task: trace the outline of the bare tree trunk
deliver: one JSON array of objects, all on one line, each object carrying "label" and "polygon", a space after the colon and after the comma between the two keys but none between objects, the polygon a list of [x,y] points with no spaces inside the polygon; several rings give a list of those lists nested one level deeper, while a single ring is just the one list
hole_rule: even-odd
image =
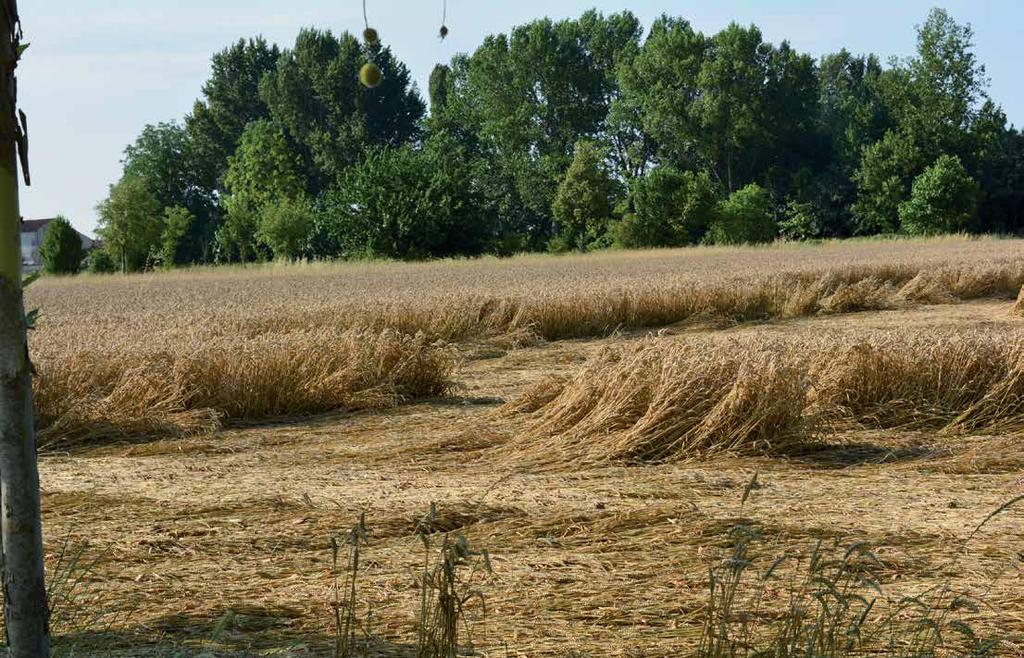
[{"label": "bare tree trunk", "polygon": [[18,191],[18,149],[20,144],[24,166],[27,144],[17,118],[15,67],[22,50],[16,0],[0,0],[0,170],[0,534],[2,538],[4,615],[10,658],[45,658],[49,656],[49,629],[43,559],[39,481],[34,426],[31,371],[27,348],[27,329],[22,297],[20,243],[20,215]]}]

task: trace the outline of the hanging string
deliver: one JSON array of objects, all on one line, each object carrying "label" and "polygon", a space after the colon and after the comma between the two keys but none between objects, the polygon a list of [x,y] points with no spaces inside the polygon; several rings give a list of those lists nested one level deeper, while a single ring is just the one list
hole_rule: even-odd
[{"label": "hanging string", "polygon": [[442,23],[439,34],[440,39],[443,40],[446,38],[449,32],[447,25],[447,0],[443,0],[443,14]]},{"label": "hanging string", "polygon": [[[368,51],[367,61],[361,68],[359,72],[359,80],[366,88],[371,89],[378,86],[384,77],[379,66],[375,63],[373,50],[371,47]],[[372,47],[379,43],[379,35],[376,29],[370,27],[367,10],[367,0],[362,0],[365,28],[363,34],[366,45]]]}]

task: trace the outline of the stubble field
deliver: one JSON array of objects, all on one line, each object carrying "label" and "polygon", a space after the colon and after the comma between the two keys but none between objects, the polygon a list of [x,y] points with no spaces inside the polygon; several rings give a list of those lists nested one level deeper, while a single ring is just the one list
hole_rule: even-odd
[{"label": "stubble field", "polygon": [[[363,512],[369,531],[358,574],[359,646],[373,655],[415,655],[424,548],[416,526],[434,502],[433,547],[446,530],[488,549],[493,573],[477,573],[468,589],[484,595],[467,599],[476,647],[493,656],[668,656],[718,653],[708,643],[709,579],[756,532],[749,554],[752,575],[789,556],[759,607],[726,619],[730,628],[756,619],[754,636],[771,636],[793,591],[790,579],[817,555],[868,550],[882,591],[876,607],[912,626],[919,617],[899,604],[911,595],[938,611],[962,591],[978,599],[941,622],[965,622],[977,635],[997,638],[1003,655],[1018,655],[1024,645],[1021,511],[1011,506],[970,535],[1000,505],[1024,493],[1024,326],[1013,310],[1024,278],[1024,241],[952,239],[860,242],[415,264],[299,265],[41,281],[30,287],[27,304],[42,310],[32,342],[40,425],[44,519],[50,567],[69,575],[56,630],[77,655],[331,655],[335,640],[331,537],[343,539]],[[864,649],[879,652],[886,630],[866,623]],[[744,575],[743,606],[758,585]]]}]

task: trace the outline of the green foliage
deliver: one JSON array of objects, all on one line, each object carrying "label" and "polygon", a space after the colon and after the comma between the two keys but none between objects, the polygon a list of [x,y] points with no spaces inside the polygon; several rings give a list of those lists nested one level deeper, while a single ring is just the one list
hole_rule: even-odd
[{"label": "green foliage", "polygon": [[90,251],[87,259],[88,263],[88,272],[96,274],[104,274],[115,273],[118,269],[118,264],[114,256],[106,249],[95,249]]},{"label": "green foliage", "polygon": [[210,76],[202,88],[203,99],[196,101],[193,111],[185,120],[186,129],[199,161],[207,164],[211,172],[210,189],[217,185],[227,168],[229,156],[233,154],[245,128],[251,122],[267,118],[270,112],[259,93],[260,80],[268,73],[276,69],[280,51],[277,46],[268,44],[261,36],[250,40],[241,39],[213,56]]},{"label": "green foliage", "polygon": [[431,112],[436,114],[441,111],[446,107],[451,87],[451,77],[452,71],[451,67],[441,64],[437,64],[432,71],[429,81],[429,96]]},{"label": "green foliage", "polygon": [[184,239],[195,220],[194,216],[185,208],[177,206],[165,209],[163,217],[163,230],[161,235],[160,256],[165,266],[169,267],[181,262],[180,255]]},{"label": "green foliage", "polygon": [[866,148],[859,168],[853,177],[859,189],[857,199],[852,208],[858,232],[863,234],[892,233],[898,231],[899,206],[909,195],[911,185],[920,168],[922,154],[912,138],[904,134],[890,131],[879,141]]},{"label": "green foliage", "polygon": [[453,141],[440,139],[429,141],[421,150],[406,146],[395,148],[385,147],[370,152],[362,163],[350,169],[329,196],[318,222],[316,241],[333,246],[341,256],[353,257],[422,258],[481,253],[487,244],[489,233],[479,195],[467,184],[468,170],[464,155]]},{"label": "green foliage", "polygon": [[57,274],[75,274],[79,272],[84,255],[80,236],[64,216],[59,216],[48,224],[39,251],[43,264],[43,270],[48,273]]},{"label": "green foliage", "polygon": [[624,217],[617,230],[617,243],[625,247],[643,247],[680,246],[700,242],[710,224],[718,201],[718,192],[708,172],[682,172],[670,167],[659,167],[634,182],[630,193],[636,213],[628,219]]},{"label": "green foliage", "polygon": [[835,165],[849,178],[858,165],[864,147],[880,139],[890,122],[886,106],[880,97],[879,80],[882,75],[882,65],[876,56],[855,56],[844,49],[838,53],[824,56],[819,63],[819,124],[832,142],[832,148]]},{"label": "green foliage", "polygon": [[642,132],[649,136],[664,160],[685,167],[696,159],[691,146],[699,130],[691,108],[700,94],[698,78],[708,44],[704,36],[694,30],[688,21],[663,16],[654,22],[649,35],[639,52],[631,61],[623,63],[618,70],[622,96],[615,109],[620,113],[630,109]]},{"label": "green foliage", "polygon": [[822,237],[824,230],[822,219],[817,208],[813,203],[801,202],[793,200],[787,204],[784,217],[779,223],[779,235],[788,240],[810,240]]},{"label": "green foliage", "polygon": [[914,181],[910,198],[899,206],[899,214],[903,231],[912,235],[924,235],[960,232],[970,229],[977,209],[979,190],[977,183],[967,172],[958,158],[944,154]]},{"label": "green foliage", "polygon": [[719,245],[752,244],[769,242],[775,239],[777,230],[771,197],[768,191],[756,184],[751,184],[735,192],[719,205],[713,221],[705,238],[706,242]]},{"label": "green foliage", "polygon": [[503,214],[502,223],[528,232],[533,248],[542,248],[553,235],[552,210],[558,185],[573,158],[576,142],[599,135],[613,98],[617,95],[616,67],[638,49],[641,31],[637,18],[628,12],[606,16],[592,10],[577,20],[553,21],[545,18],[514,28],[511,33],[488,36],[467,62],[465,78],[457,84],[477,136],[494,161],[482,172],[499,172],[511,181],[488,180],[485,186]]},{"label": "green foliage", "polygon": [[190,178],[193,164],[190,159],[188,136],[185,129],[172,122],[153,125],[147,125],[134,143],[126,148],[124,154],[124,175],[145,180],[160,203],[165,206],[184,205],[187,201],[192,185]]},{"label": "green foliage", "polygon": [[980,101],[986,98],[987,79],[984,66],[979,64],[973,51],[974,32],[972,26],[957,24],[944,9],[935,8],[931,10],[925,23],[918,28],[917,57],[908,62],[910,78],[909,98],[912,102],[901,107],[900,120],[906,130],[910,131],[933,153],[939,152],[960,153],[964,151],[966,134],[976,117]]},{"label": "green foliage", "polygon": [[603,151],[594,142],[582,141],[576,145],[573,161],[558,187],[552,209],[553,216],[558,223],[558,239],[553,250],[576,249],[585,250],[592,243],[605,235],[612,213],[612,197],[614,193],[614,183],[605,168]]},{"label": "green foliage", "polygon": [[219,219],[215,191],[217,178],[220,174],[217,164],[206,158],[197,150],[195,138],[184,128],[173,122],[146,126],[134,143],[125,149],[124,176],[143,179],[163,208],[186,208],[195,218],[176,250],[175,259],[183,262],[203,260],[206,253],[205,243],[209,241]]},{"label": "green foliage", "polygon": [[[386,255],[403,258],[488,252],[504,255],[524,250],[683,245],[698,241],[766,240],[775,236],[770,207],[754,223],[719,217],[715,235],[706,235],[715,198],[756,183],[769,198],[790,200],[778,229],[787,240],[897,232],[915,180],[942,156],[956,157],[979,188],[973,229],[1024,232],[1024,139],[988,95],[986,74],[973,51],[973,31],[936,9],[920,27],[916,55],[884,65],[875,55],[855,56],[845,50],[815,60],[785,42],[769,43],[757,27],[732,24],[714,35],[700,34],[684,19],[661,15],[647,34],[630,11],[607,15],[592,10],[568,20],[539,19],[487,37],[476,50],[436,66],[429,79],[430,117],[408,70],[379,39],[365,44],[352,34],[306,29],[283,51],[261,39],[239,41],[213,56],[211,74],[183,128],[174,122],[147,126],[125,153],[123,179],[139,179],[157,200],[157,218],[168,208],[182,207],[195,216],[171,259],[180,263],[277,255],[315,257]],[[133,230],[132,246],[113,252],[131,270],[162,248],[149,230]],[[308,205],[308,240],[277,239],[298,225],[295,204]],[[383,81],[371,90],[359,84],[359,68],[369,61],[380,67]],[[596,152],[578,163],[581,142]]]},{"label": "green foliage", "polygon": [[110,187],[108,198],[98,205],[99,223],[98,232],[106,248],[117,257],[121,271],[135,271],[143,268],[149,255],[159,244],[162,228],[160,203],[142,177],[126,177]]},{"label": "green foliage", "polygon": [[313,228],[314,218],[314,211],[308,200],[303,196],[296,199],[283,198],[263,208],[259,216],[259,221],[256,237],[263,243],[270,247],[276,257],[291,260],[298,258],[306,248]]},{"label": "green foliage", "polygon": [[[305,187],[314,196],[331,186],[346,169],[359,161],[367,148],[380,145],[399,145],[418,137],[425,106],[413,84],[408,68],[396,59],[389,49],[379,43],[364,45],[354,36],[346,32],[336,36],[329,31],[304,29],[299,34],[292,48],[283,51],[276,68],[265,75],[260,85],[260,96],[267,104],[271,117],[285,132],[292,145],[292,151],[305,166]],[[372,90],[359,84],[359,69],[371,59],[382,71],[382,82]]]},{"label": "green foliage", "polygon": [[259,222],[260,210],[254,206],[249,197],[242,195],[236,195],[228,198],[225,202],[226,211],[225,220],[218,230],[216,236],[221,259],[231,262],[236,257],[242,263],[248,262],[253,254]]},{"label": "green foliage", "polygon": [[257,210],[283,199],[296,197],[304,192],[304,182],[301,162],[281,126],[266,120],[250,123],[243,132],[237,151],[229,160],[229,166],[225,179],[225,186],[232,196],[242,197]]},{"label": "green foliage", "polygon": [[1024,228],[1024,136],[1015,129],[1008,128],[1006,115],[990,100],[981,110],[971,129],[973,167],[969,167],[982,189],[978,218],[985,223],[979,229],[1018,233]]}]

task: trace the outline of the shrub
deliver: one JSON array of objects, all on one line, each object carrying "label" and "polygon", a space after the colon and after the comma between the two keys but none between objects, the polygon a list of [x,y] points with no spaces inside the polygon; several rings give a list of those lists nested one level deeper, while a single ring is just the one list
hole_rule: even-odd
[{"label": "shrub", "polygon": [[160,255],[165,266],[169,267],[178,262],[178,253],[184,238],[196,218],[185,208],[177,206],[164,209],[163,226],[160,245]]},{"label": "shrub", "polygon": [[371,151],[362,162],[348,170],[337,188],[329,192],[314,238],[318,244],[331,245],[342,255],[349,257],[367,256],[408,259],[482,253],[489,238],[488,223],[484,221],[480,196],[469,182],[467,157],[458,145],[446,138],[435,138],[419,149],[408,146]]},{"label": "shrub", "polygon": [[59,215],[47,226],[39,251],[45,272],[56,274],[75,274],[80,270],[83,257],[83,250],[80,236],[67,219]]},{"label": "shrub", "polygon": [[711,222],[718,196],[716,188],[707,172],[682,172],[670,167],[659,167],[634,183],[631,194],[635,210],[635,216],[621,222],[617,230],[617,240],[621,246],[635,247],[679,246],[699,242]]},{"label": "shrub", "polygon": [[260,215],[257,238],[272,249],[275,256],[293,260],[301,255],[307,246],[313,225],[313,207],[303,196],[297,199],[282,199],[265,207]]},{"label": "shrub", "polygon": [[551,242],[551,251],[561,251],[572,249],[584,250],[605,235],[612,212],[612,198],[615,185],[603,164],[604,155],[598,146],[588,141],[579,141],[576,146],[574,158],[557,190],[552,207],[552,213],[558,225],[558,236]]},{"label": "shrub", "polygon": [[896,232],[900,205],[907,198],[914,175],[922,167],[920,150],[910,136],[890,131],[879,141],[868,146],[864,150],[860,165],[853,177],[858,189],[857,199],[851,208],[858,232],[862,234],[891,233]]},{"label": "shrub", "polygon": [[742,244],[770,242],[775,238],[777,230],[770,194],[758,184],[751,184],[734,193],[718,207],[713,221],[704,240],[713,244]]},{"label": "shrub", "polygon": [[960,232],[968,229],[975,215],[980,194],[979,186],[964,168],[958,157],[942,155],[914,181],[910,198],[900,205],[899,213],[902,230],[912,235],[924,235]]},{"label": "shrub", "polygon": [[225,212],[224,222],[216,232],[217,247],[221,257],[230,262],[236,252],[240,261],[245,264],[250,258],[250,253],[255,245],[255,234],[258,228],[259,215],[256,206],[248,196],[243,194],[238,194],[227,197],[224,202]]},{"label": "shrub", "polygon": [[791,240],[808,240],[822,237],[823,231],[823,223],[817,207],[811,203],[792,201],[786,207],[785,217],[779,224],[779,232],[782,237]]},{"label": "shrub", "polygon": [[94,249],[89,253],[88,260],[88,271],[92,273],[103,274],[113,273],[117,271],[117,264],[110,252],[104,249]]}]

